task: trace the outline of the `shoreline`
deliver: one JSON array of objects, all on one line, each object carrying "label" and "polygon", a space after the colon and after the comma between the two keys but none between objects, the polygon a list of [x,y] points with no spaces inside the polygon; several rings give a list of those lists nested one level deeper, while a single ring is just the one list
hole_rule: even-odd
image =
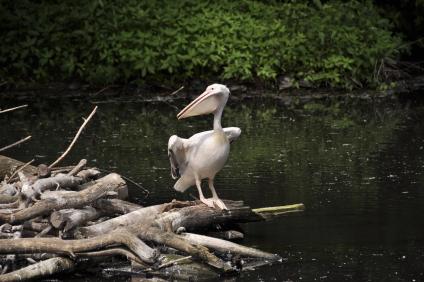
[{"label": "shoreline", "polygon": [[[167,87],[168,86],[147,85],[136,87],[129,85],[111,85],[104,87],[94,87],[87,85],[81,85],[77,83],[51,83],[34,86],[26,88],[19,88],[11,90],[0,90],[0,99],[3,101],[24,101],[40,99],[54,100],[69,99],[75,99],[99,101],[110,100],[118,102],[122,101],[153,102],[170,102],[189,99],[198,95],[209,82],[201,83],[197,82],[195,83],[186,83],[190,86],[183,85],[183,89]],[[232,94],[232,100],[238,101],[256,99],[261,98],[278,100],[287,105],[297,102],[304,103],[326,99],[358,99],[362,100],[383,99],[396,99],[400,97],[421,98],[420,92],[424,92],[424,75],[419,75],[409,79],[396,82],[396,87],[385,90],[378,90],[366,88],[350,90],[344,90],[328,88],[291,88],[279,90],[275,87],[267,87],[263,85],[256,86],[249,84],[244,84],[227,82]]]}]

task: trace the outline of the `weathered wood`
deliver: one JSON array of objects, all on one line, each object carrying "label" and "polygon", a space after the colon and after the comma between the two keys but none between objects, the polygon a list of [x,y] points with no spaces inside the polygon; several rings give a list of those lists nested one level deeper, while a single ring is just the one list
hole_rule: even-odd
[{"label": "weathered wood", "polygon": [[38,232],[40,232],[46,229],[50,224],[46,222],[38,222],[31,220],[29,221],[25,221],[22,226],[23,226],[23,229],[30,230]]},{"label": "weathered wood", "polygon": [[138,256],[143,261],[149,263],[153,263],[157,257],[157,252],[148,246],[135,235],[127,230],[120,229],[109,233],[86,239],[72,240],[64,240],[57,238],[24,238],[11,240],[5,239],[0,239],[0,254],[8,254],[12,253],[17,254],[40,253],[53,253],[75,257],[75,253],[84,252],[95,251],[102,248],[118,245],[124,245]]},{"label": "weathered wood", "polygon": [[146,263],[141,260],[131,252],[123,248],[109,248],[111,249],[106,249],[97,251],[87,252],[76,253],[75,255],[79,257],[91,258],[106,257],[120,256],[124,257],[129,260],[135,262],[144,268],[147,268],[148,266]]},{"label": "weathered wood", "polygon": [[[8,195],[0,195],[0,205],[3,204],[11,204],[15,202],[19,199],[19,195],[17,194],[12,196]],[[12,208],[6,205],[4,206],[0,206],[0,209],[5,208]],[[17,207],[16,204],[11,205],[14,207]]]},{"label": "weathered wood", "polygon": [[68,188],[73,189],[77,187],[84,180],[78,177],[68,176],[63,174],[59,174],[53,177],[39,179],[32,185],[27,185],[29,186],[24,185],[21,192],[27,198],[31,199],[47,190],[51,190],[55,189],[56,190],[60,188]]},{"label": "weathered wood", "polygon": [[82,170],[85,165],[87,164],[87,160],[85,159],[81,159],[79,163],[70,171],[66,174],[69,176],[73,176]]},{"label": "weathered wood", "polygon": [[99,178],[98,177],[101,173],[100,171],[94,168],[88,168],[90,169],[85,169],[77,173],[76,176],[85,179],[86,181],[91,180]]},{"label": "weathered wood", "polygon": [[277,216],[285,215],[293,213],[300,212],[304,211],[305,207],[304,204],[300,203],[302,204],[296,204],[280,206],[269,207],[253,209],[251,210],[254,212],[261,215],[265,220],[268,220],[273,218]]},{"label": "weathered wood", "polygon": [[9,214],[0,213],[0,222],[7,222],[11,223],[20,222],[42,215],[48,214],[54,210],[58,210],[68,208],[79,208],[87,205],[100,198],[106,196],[110,192],[116,192],[123,197],[127,196],[128,194],[127,188],[124,180],[116,173],[112,173],[104,177],[93,182],[93,185],[82,191],[66,194],[60,197],[43,199],[37,202],[32,206]]},{"label": "weathered wood", "polygon": [[[0,179],[4,178],[6,174],[11,174],[11,172],[15,170],[24,165],[26,164],[22,162],[5,156],[4,155],[0,155]],[[23,169],[23,172],[27,174],[32,175],[37,173],[37,169],[35,166],[29,165]]]},{"label": "weathered wood", "polygon": [[258,214],[254,213],[248,206],[236,207],[231,206],[230,201],[225,201],[225,203],[230,210],[225,210],[213,209],[203,204],[196,205],[174,210],[161,214],[154,222],[163,229],[171,228],[174,232],[183,227],[187,231],[191,231],[213,226],[217,224],[263,221],[265,219]]},{"label": "weathered wood", "polygon": [[122,214],[126,214],[140,209],[143,208],[142,206],[129,202],[119,199],[100,199],[94,202],[93,201],[93,206],[98,209],[99,209],[104,213],[109,215]]},{"label": "weathered wood", "polygon": [[75,268],[75,263],[71,259],[62,257],[54,257],[28,266],[12,272],[6,274],[0,275],[0,282],[8,282],[21,281],[39,278],[49,276],[54,274],[66,272],[71,270]]},{"label": "weathered wood", "polygon": [[225,254],[226,253],[230,253],[237,254],[249,257],[259,258],[274,261],[278,261],[282,258],[278,255],[262,251],[257,249],[244,246],[235,243],[220,239],[202,235],[190,233],[184,233],[179,235],[188,241],[193,244],[198,244]]},{"label": "weathered wood", "polygon": [[63,209],[58,211],[54,211],[50,216],[50,221],[53,227],[58,229],[62,229],[65,233],[66,232],[72,229],[77,226],[83,226],[87,222],[98,218],[103,214],[91,206],[89,206],[82,209]]},{"label": "weathered wood", "polygon": [[175,201],[170,203],[156,205],[138,209],[134,211],[108,220],[101,223],[90,226],[77,228],[75,235],[78,238],[88,237],[106,233],[116,229],[117,228],[129,226],[134,225],[149,224],[160,214],[165,211],[177,207],[185,206],[193,204],[191,202],[179,202]]},{"label": "weathered wood", "polygon": [[189,254],[207,264],[216,270],[220,272],[225,273],[233,272],[236,270],[234,268],[210,252],[207,248],[200,245],[196,245],[192,244],[184,238],[174,233],[170,232],[163,231],[158,228],[145,225],[138,225],[129,227],[128,228],[129,231],[136,234],[141,238],[146,241],[152,241],[158,244],[163,244],[170,247],[181,251],[185,253]]}]

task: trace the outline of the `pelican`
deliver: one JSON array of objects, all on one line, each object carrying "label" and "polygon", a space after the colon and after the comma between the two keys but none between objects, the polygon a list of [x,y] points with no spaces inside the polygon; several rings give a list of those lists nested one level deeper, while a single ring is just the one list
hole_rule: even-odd
[{"label": "pelican", "polygon": [[[230,147],[230,143],[238,138],[241,133],[241,129],[236,127],[221,128],[221,119],[223,111],[230,94],[229,90],[225,85],[219,84],[214,84],[207,87],[205,91],[182,110],[177,116],[178,120],[193,116],[210,114],[214,114],[213,126],[213,130],[197,133],[187,139],[179,137],[175,135],[171,136],[168,143],[168,155],[171,166],[171,174],[174,179],[179,178],[173,188],[178,191],[183,192],[193,185],[197,187],[200,201],[211,207],[217,207],[221,209],[227,209],[226,205],[219,198],[214,187],[214,179],[216,174],[222,169],[228,158]],[[212,198],[205,198],[201,186],[201,180],[208,178],[208,184],[212,194]]]}]

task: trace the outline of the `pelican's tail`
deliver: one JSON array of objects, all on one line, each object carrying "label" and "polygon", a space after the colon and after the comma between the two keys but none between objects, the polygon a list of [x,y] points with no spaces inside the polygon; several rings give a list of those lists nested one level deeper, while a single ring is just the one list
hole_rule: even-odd
[{"label": "pelican's tail", "polygon": [[182,175],[180,179],[175,183],[174,188],[176,190],[180,192],[183,192],[187,190],[187,189],[195,184],[195,181],[191,178],[193,177],[188,177],[184,175]]}]

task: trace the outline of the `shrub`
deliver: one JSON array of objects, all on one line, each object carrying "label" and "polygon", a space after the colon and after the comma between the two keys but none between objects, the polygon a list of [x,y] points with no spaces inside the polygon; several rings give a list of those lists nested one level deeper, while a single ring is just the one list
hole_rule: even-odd
[{"label": "shrub", "polygon": [[274,81],[280,75],[290,76],[298,81],[305,80],[317,86],[326,86],[350,88],[363,85],[374,86],[377,81],[374,74],[380,63],[387,58],[396,59],[400,51],[401,39],[390,32],[390,25],[388,21],[380,17],[370,2],[328,2],[319,7],[300,1],[275,2],[246,0],[242,1],[175,1],[171,0],[145,1],[134,0],[120,1],[103,0],[47,1],[24,0],[16,1],[1,0],[0,21],[2,32],[2,41],[0,48],[1,77],[13,81],[28,80],[40,82],[65,80],[71,78],[76,78],[96,84],[121,83],[150,80],[183,80],[189,78],[219,77],[223,79]]}]

